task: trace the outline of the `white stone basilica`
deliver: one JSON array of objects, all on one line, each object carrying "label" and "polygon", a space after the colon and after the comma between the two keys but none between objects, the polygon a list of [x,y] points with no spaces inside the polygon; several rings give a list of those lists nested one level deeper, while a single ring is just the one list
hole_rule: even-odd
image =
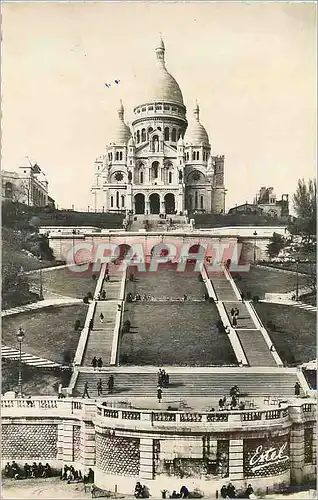
[{"label": "white stone basilica", "polygon": [[197,103],[188,125],[182,93],[178,84],[166,69],[164,56],[166,50],[161,39],[156,49],[157,63],[154,85],[146,87],[148,91],[143,103],[134,108],[134,117],[131,131],[124,120],[124,109],[121,102],[118,112],[118,121],[105,153],[95,161],[95,180],[92,188],[95,209],[109,212],[132,211],[137,214],[148,214],[171,213],[196,210],[207,213],[223,213],[225,206],[224,168],[224,156],[214,156],[211,150],[208,134],[199,119],[199,107]]}]

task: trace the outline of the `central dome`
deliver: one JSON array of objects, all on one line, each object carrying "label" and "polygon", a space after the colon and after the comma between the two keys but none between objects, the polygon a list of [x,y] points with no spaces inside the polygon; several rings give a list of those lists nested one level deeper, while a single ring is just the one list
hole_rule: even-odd
[{"label": "central dome", "polygon": [[157,68],[153,75],[152,82],[147,86],[146,93],[146,102],[161,101],[175,102],[183,105],[183,97],[179,85],[172,75],[168,72],[165,66],[164,53],[165,55],[165,48],[163,40],[161,38],[159,45],[156,49],[157,59]]}]

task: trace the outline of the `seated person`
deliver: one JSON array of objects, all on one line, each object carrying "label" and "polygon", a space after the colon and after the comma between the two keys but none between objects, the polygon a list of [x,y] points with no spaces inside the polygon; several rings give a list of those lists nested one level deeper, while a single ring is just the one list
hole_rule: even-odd
[{"label": "seated person", "polygon": [[136,484],[135,488],[134,493],[135,498],[141,498],[142,496],[142,486],[140,482],[138,481]]},{"label": "seated person", "polygon": [[252,488],[251,484],[248,484],[248,486],[245,492],[245,498],[250,498],[250,497],[254,492],[253,488]]},{"label": "seated person", "polygon": [[188,498],[189,494],[189,491],[186,486],[182,486],[180,489],[180,497],[183,498]]},{"label": "seated person", "polygon": [[220,491],[221,495],[222,498],[226,498],[228,497],[227,486],[224,484],[221,489]]},{"label": "seated person", "polygon": [[6,477],[12,477],[12,470],[11,466],[8,461],[4,469],[4,473]]},{"label": "seated person", "polygon": [[229,483],[227,487],[227,493],[229,498],[236,498],[236,490],[233,484],[232,486],[232,483]]}]

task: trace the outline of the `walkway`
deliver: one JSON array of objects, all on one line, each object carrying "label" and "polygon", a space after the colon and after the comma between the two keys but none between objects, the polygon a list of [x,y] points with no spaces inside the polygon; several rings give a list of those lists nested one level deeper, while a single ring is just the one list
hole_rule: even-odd
[{"label": "walkway", "polygon": [[17,314],[30,311],[41,309],[52,306],[59,307],[80,303],[82,303],[82,300],[77,298],[65,297],[66,298],[54,299],[55,298],[49,299],[45,299],[45,300],[21,306],[6,310],[1,311],[1,317],[3,317]]},{"label": "walkway", "polygon": [[[229,337],[239,362],[243,362],[245,357],[250,366],[265,366],[263,367],[278,366],[280,360],[275,352],[275,354],[270,350],[271,342],[267,333],[255,314],[251,314],[252,304],[240,300],[240,294],[233,279],[228,271],[225,269],[217,273],[210,273],[209,277],[218,302],[223,304],[223,307],[218,307],[224,326],[230,328],[230,333]],[[232,323],[231,309],[239,309],[239,314],[237,317],[237,326],[234,327]],[[240,346],[244,352],[244,357],[240,353]],[[237,339],[240,345],[237,345]]]},{"label": "walkway", "polygon": [[[40,367],[58,367],[62,365],[49,360],[32,355],[23,352],[21,356],[21,361],[26,364],[33,366]],[[9,347],[2,345],[1,348],[1,357],[8,359],[19,359],[19,350]]]}]

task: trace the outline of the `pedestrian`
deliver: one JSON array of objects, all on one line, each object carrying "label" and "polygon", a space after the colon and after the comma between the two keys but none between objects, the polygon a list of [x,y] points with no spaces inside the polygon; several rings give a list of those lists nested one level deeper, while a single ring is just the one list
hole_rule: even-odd
[{"label": "pedestrian", "polygon": [[301,387],[298,381],[296,381],[294,388],[294,392],[296,397],[299,397],[300,395],[300,389]]},{"label": "pedestrian", "polygon": [[184,301],[187,301],[187,295],[185,294],[183,298]]},{"label": "pedestrian", "polygon": [[239,309],[237,308],[235,308],[234,313],[234,314],[237,318],[239,315]]},{"label": "pedestrian", "polygon": [[99,291],[97,295],[97,300],[99,301],[101,299],[101,295]]},{"label": "pedestrian", "polygon": [[97,365],[97,360],[96,356],[94,356],[91,362],[91,363],[93,367],[95,372]]},{"label": "pedestrian", "polygon": [[97,361],[97,365],[99,369],[99,372],[102,368],[103,364],[102,358],[100,356]]},{"label": "pedestrian", "polygon": [[107,384],[108,386],[108,390],[110,394],[113,392],[114,386],[114,376],[111,374],[108,380]]},{"label": "pedestrian", "polygon": [[86,381],[84,385],[84,389],[83,393],[82,398],[85,398],[86,395],[89,399],[90,397],[88,393],[88,382]]},{"label": "pedestrian", "polygon": [[102,293],[101,297],[102,295],[102,300],[105,300],[106,298],[106,291],[104,290],[103,289]]},{"label": "pedestrian", "polygon": [[162,390],[160,386],[158,386],[157,389],[157,394],[158,402],[160,403],[162,399]]},{"label": "pedestrian", "polygon": [[245,295],[242,291],[241,294],[241,299],[243,303],[245,299]]},{"label": "pedestrian", "polygon": [[120,311],[121,311],[121,304],[118,304],[117,306],[117,310]]},{"label": "pedestrian", "polygon": [[162,369],[160,368],[157,375],[158,375],[158,386],[160,386],[161,388],[162,384]]},{"label": "pedestrian", "polygon": [[108,272],[107,272],[105,277],[105,281],[108,282],[110,281],[110,278]]},{"label": "pedestrian", "polygon": [[61,382],[58,386],[58,399],[59,399],[63,398],[62,389],[62,385]]},{"label": "pedestrian", "polygon": [[232,317],[233,317],[235,313],[235,309],[233,307],[230,312]]},{"label": "pedestrian", "polygon": [[232,321],[233,327],[235,327],[237,326],[237,319],[235,315],[233,318],[233,323]]},{"label": "pedestrian", "polygon": [[103,313],[100,313],[99,319],[100,317],[100,322],[103,323],[104,319],[104,317]]},{"label": "pedestrian", "polygon": [[101,396],[102,394],[102,379],[100,378],[97,384],[97,388],[98,396]]}]

